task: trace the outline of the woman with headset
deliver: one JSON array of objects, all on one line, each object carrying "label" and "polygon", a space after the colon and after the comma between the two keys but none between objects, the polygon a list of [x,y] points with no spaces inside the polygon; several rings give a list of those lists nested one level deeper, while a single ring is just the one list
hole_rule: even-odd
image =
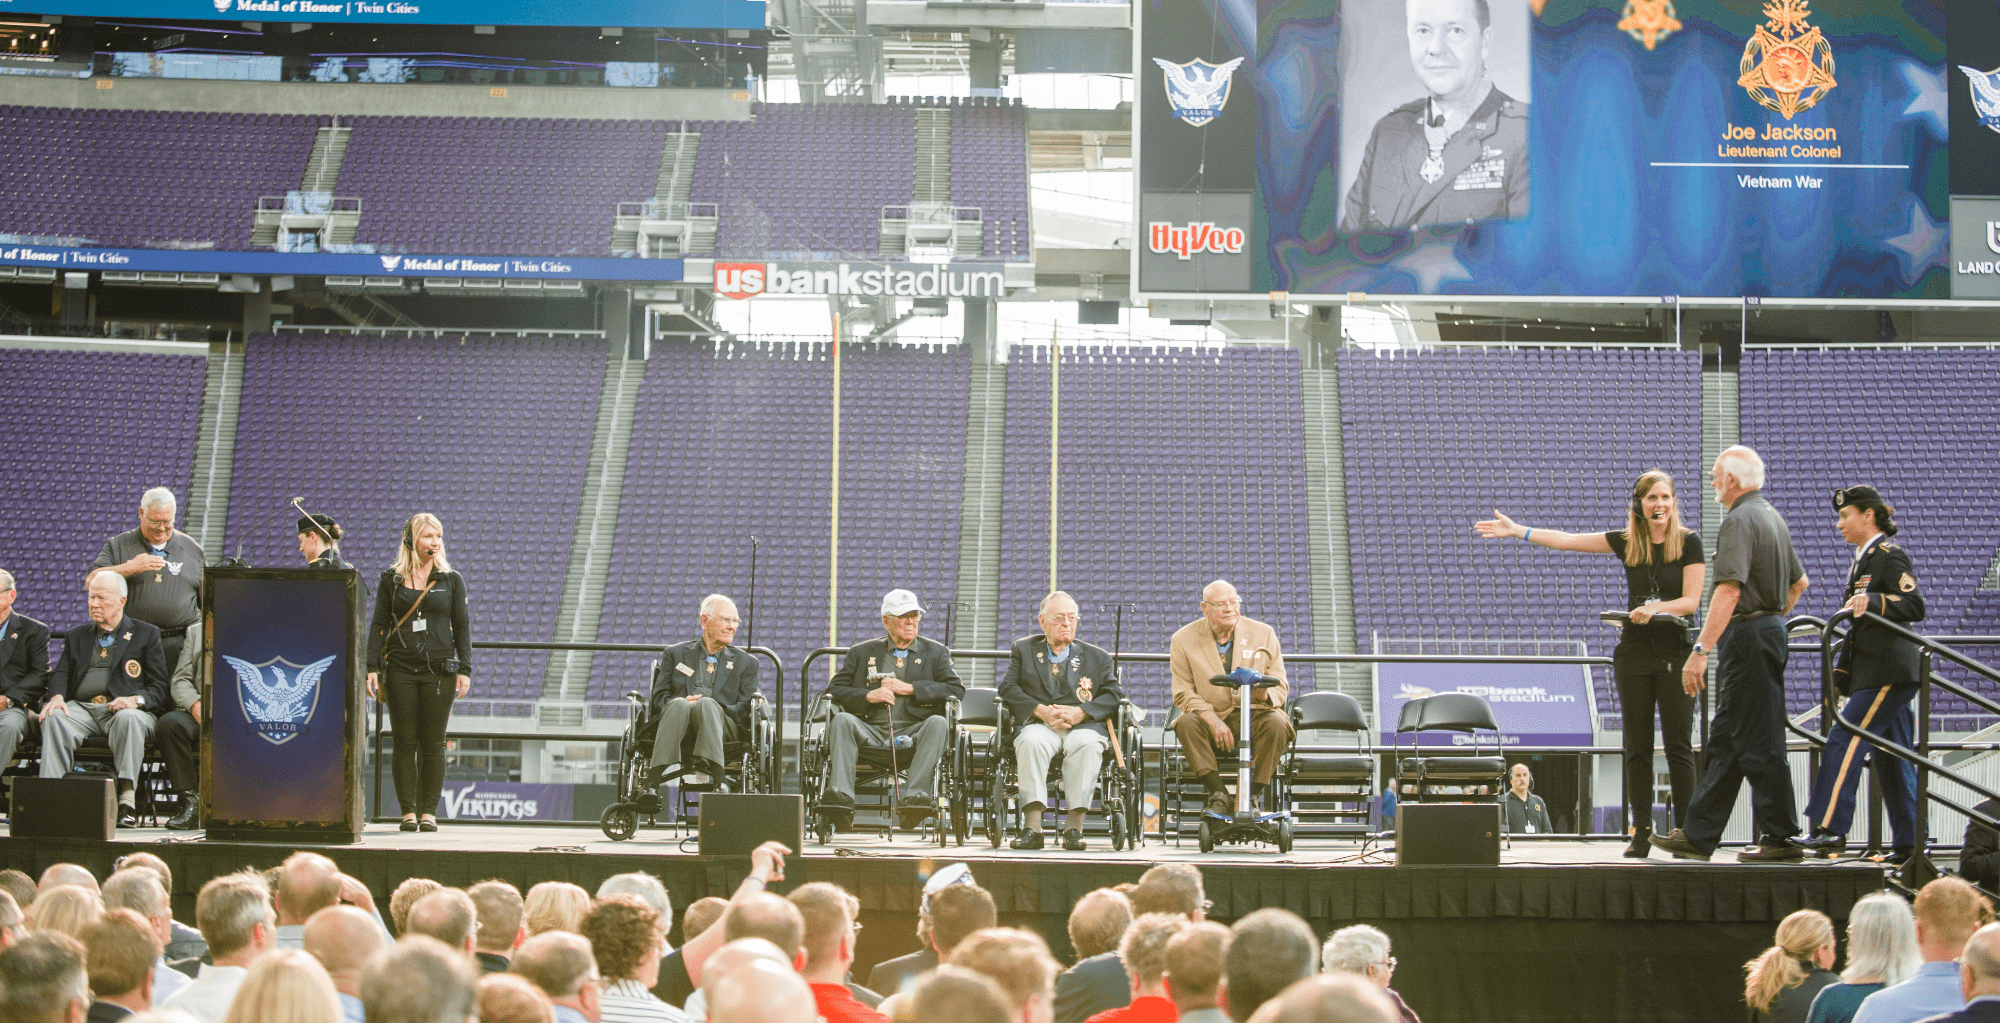
[{"label": "woman with headset", "polygon": [[[1656,706],[1669,770],[1674,827],[1685,818],[1696,779],[1691,741],[1694,701],[1682,688],[1681,669],[1692,647],[1687,630],[1678,623],[1652,621],[1659,614],[1691,619],[1698,610],[1705,578],[1705,562],[1700,536],[1685,527],[1680,519],[1672,476],[1655,468],[1640,475],[1632,488],[1626,529],[1579,534],[1523,526],[1496,510],[1494,519],[1476,523],[1475,532],[1486,538],[1519,537],[1556,550],[1619,555],[1626,575],[1630,624],[1621,627],[1619,642],[1613,654],[1615,679],[1623,712],[1622,753],[1627,794],[1634,819],[1634,838],[1624,856],[1643,859],[1649,854],[1653,800],[1653,731]],[[1647,542],[1631,543],[1634,536],[1643,536]]]},{"label": "woman with headset", "polygon": [[434,514],[418,513],[406,523],[396,561],[379,579],[369,640],[367,687],[369,695],[387,701],[393,734],[393,777],[402,814],[401,831],[437,831],[436,810],[443,786],[445,735],[453,700],[465,696],[470,686],[470,630],[464,579],[450,567],[443,543],[441,522]]}]

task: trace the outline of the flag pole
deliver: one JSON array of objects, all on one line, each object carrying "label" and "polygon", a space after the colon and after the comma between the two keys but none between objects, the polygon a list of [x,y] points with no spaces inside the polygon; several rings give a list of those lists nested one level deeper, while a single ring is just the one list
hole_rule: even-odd
[{"label": "flag pole", "polygon": [[1048,592],[1054,592],[1058,587],[1057,567],[1059,544],[1059,491],[1058,480],[1060,441],[1060,364],[1061,354],[1058,328],[1052,326],[1050,353],[1051,363],[1050,461],[1049,468],[1049,547]]},{"label": "flag pole", "polygon": [[842,382],[840,345],[841,317],[837,311],[832,315],[832,388],[830,522],[829,609],[827,646],[838,646],[837,636],[839,593],[841,450],[841,412]]}]

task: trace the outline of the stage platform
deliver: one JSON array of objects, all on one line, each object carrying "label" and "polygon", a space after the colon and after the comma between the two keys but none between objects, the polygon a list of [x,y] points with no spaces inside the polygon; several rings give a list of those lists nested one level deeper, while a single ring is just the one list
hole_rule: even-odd
[{"label": "stage platform", "polygon": [[[868,965],[916,949],[913,931],[921,882],[939,865],[964,860],[997,901],[1003,923],[1036,928],[1063,957],[1069,949],[1064,926],[1071,905],[1091,889],[1135,880],[1154,863],[1178,861],[1200,865],[1214,918],[1227,922],[1264,906],[1285,907],[1306,918],[1320,936],[1349,923],[1371,923],[1391,934],[1400,963],[1395,985],[1425,1020],[1669,1020],[1741,1018],[1741,965],[1770,943],[1777,921],[1799,908],[1817,908],[1843,923],[1853,901],[1886,885],[1883,868],[1871,863],[1737,864],[1728,850],[1709,863],[1624,859],[1622,841],[1520,840],[1504,851],[1499,867],[1395,867],[1392,850],[1350,841],[1302,840],[1288,856],[1267,847],[1229,847],[1201,855],[1192,841],[1111,852],[1100,838],[1084,853],[994,851],[984,841],[942,848],[901,833],[893,841],[870,835],[839,836],[831,847],[810,843],[786,881],[831,880],[857,894],[865,908],[856,977],[865,981]],[[698,897],[730,894],[747,862],[694,855],[691,833],[645,829],[632,841],[611,842],[597,828],[447,823],[439,833],[403,833],[391,825],[370,825],[359,844],[317,847],[369,886],[383,904],[398,882],[417,875],[459,886],[498,876],[524,889],[546,880],[571,881],[590,889],[614,873],[642,869],[663,878],[678,909]],[[52,862],[77,861],[103,876],[118,857],[143,848],[159,855],[173,868],[177,919],[193,922],[193,895],[207,879],[236,869],[275,866],[294,847],[219,841],[156,829],[126,829],[113,843],[0,839],[0,865],[36,874]]]}]

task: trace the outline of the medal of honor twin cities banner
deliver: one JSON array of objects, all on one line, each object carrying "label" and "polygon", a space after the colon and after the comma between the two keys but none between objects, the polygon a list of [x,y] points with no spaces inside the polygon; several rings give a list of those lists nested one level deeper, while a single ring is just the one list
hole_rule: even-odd
[{"label": "medal of honor twin cities banner", "polygon": [[[2000,295],[2000,249],[1985,243],[2000,236],[2000,2],[1982,0],[1330,0],[1288,5],[1244,5],[1215,0],[1151,0],[1135,6],[1135,289],[1142,299],[1445,295],[1680,296],[1912,300]],[[1974,209],[1953,196],[1995,200]]]}]

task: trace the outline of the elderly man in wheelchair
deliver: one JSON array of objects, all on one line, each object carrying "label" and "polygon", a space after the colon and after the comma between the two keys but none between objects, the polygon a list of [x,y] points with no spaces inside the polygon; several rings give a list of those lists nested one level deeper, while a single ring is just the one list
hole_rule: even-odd
[{"label": "elderly man in wheelchair", "polygon": [[1077,604],[1066,592],[1054,591],[1043,599],[1037,617],[1043,633],[1021,639],[1012,644],[1008,669],[999,686],[999,696],[1010,720],[1021,724],[1011,734],[1024,827],[1009,845],[1015,850],[1039,850],[1044,846],[1043,821],[1051,763],[1060,755],[1067,814],[1062,835],[1065,850],[1085,850],[1082,832],[1109,740],[1107,725],[1123,699],[1111,654],[1099,647],[1076,639],[1080,618]]},{"label": "elderly man in wheelchair", "polygon": [[699,604],[700,637],[664,649],[650,697],[648,714],[657,720],[645,786],[649,790],[677,777],[683,786],[714,786],[716,791],[727,791],[725,748],[748,734],[751,702],[759,693],[759,659],[745,649],[731,645],[739,624],[738,610],[729,596],[710,594]]}]

